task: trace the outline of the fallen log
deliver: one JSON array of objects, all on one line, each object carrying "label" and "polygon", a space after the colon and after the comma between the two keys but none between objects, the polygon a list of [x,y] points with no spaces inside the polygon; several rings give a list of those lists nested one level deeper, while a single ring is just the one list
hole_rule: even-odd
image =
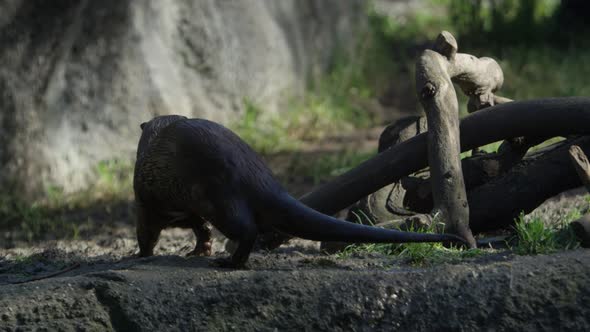
[{"label": "fallen log", "polygon": [[571,225],[573,229],[576,236],[580,241],[581,246],[585,248],[590,248],[590,214],[586,214],[581,218],[577,220],[572,222]]},{"label": "fallen log", "polygon": [[[406,193],[402,186],[401,181],[396,181],[371,194],[364,197],[353,205],[349,211],[346,219],[353,222],[358,222],[355,213],[360,211],[376,223],[385,222],[397,217],[410,216],[414,214],[412,211],[408,211],[403,208],[404,197]],[[425,118],[420,116],[411,116],[399,120],[386,127],[379,138],[378,153],[380,153],[391,147],[411,138],[427,130]]]},{"label": "fallen log", "polygon": [[[467,192],[492,180],[506,173],[525,156],[526,150],[516,150],[509,147],[494,153],[486,153],[462,159],[462,167]],[[428,178],[410,176],[402,178],[401,185],[405,190],[405,194],[402,206],[406,207],[408,210],[420,213],[427,213],[432,209],[433,205],[432,193],[430,187],[430,179]]]},{"label": "fallen log", "polygon": [[468,192],[468,198],[471,208],[470,226],[474,232],[482,232],[504,228],[511,225],[521,212],[527,214],[531,212],[546,200],[562,192],[579,187],[582,183],[568,157],[568,149],[575,144],[583,148],[586,152],[590,152],[590,136],[565,142],[549,150],[524,159],[516,165],[507,173],[491,181]]},{"label": "fallen log", "polygon": [[[460,134],[461,150],[465,151],[503,139],[522,136],[543,137],[590,134],[590,97],[564,97],[511,102],[490,107],[467,116],[460,122]],[[333,214],[349,206],[363,197],[383,187],[427,166],[427,151],[426,134],[421,134],[379,154],[301,198],[302,203],[326,214]]]},{"label": "fallen log", "polygon": [[569,146],[569,156],[580,179],[590,193],[590,162],[581,147],[576,145]]},{"label": "fallen log", "polygon": [[[546,200],[562,192],[579,187],[582,183],[568,160],[568,149],[578,143],[585,151],[590,151],[590,137],[584,137],[558,143],[544,149],[542,153],[535,153],[520,161],[508,170],[488,179],[483,185],[467,186],[467,195],[471,211],[470,216],[470,226],[474,233],[504,228],[512,224],[521,212],[529,213]],[[410,179],[402,181],[407,190],[405,204],[409,209],[418,213],[427,213],[432,209],[433,205],[431,193],[423,193],[429,179]],[[466,184],[468,179],[476,179],[476,176],[466,177]]]},{"label": "fallen log", "polygon": [[[590,193],[590,163],[586,155],[580,146],[572,145],[569,149],[569,156],[580,179]],[[571,225],[582,246],[586,248],[590,248],[590,214],[586,214],[585,216],[571,223]]]}]

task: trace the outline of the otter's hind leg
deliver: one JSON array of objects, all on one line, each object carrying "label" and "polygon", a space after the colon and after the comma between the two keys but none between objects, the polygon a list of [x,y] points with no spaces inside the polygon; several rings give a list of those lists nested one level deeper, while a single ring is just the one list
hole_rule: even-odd
[{"label": "otter's hind leg", "polygon": [[140,249],[139,256],[142,257],[152,256],[154,247],[157,243],[161,230],[161,228],[149,220],[148,214],[145,208],[138,206],[137,211],[136,232],[139,248]]},{"label": "otter's hind leg", "polygon": [[211,240],[211,229],[207,221],[199,217],[195,224],[192,228],[195,235],[197,239],[197,242],[194,250],[186,256],[210,256],[211,254],[212,241]]},{"label": "otter's hind leg", "polygon": [[257,227],[254,220],[252,211],[244,200],[238,197],[227,197],[219,199],[215,204],[216,216],[212,222],[215,227],[228,238],[239,243],[236,250],[233,254],[230,260],[224,259],[217,262],[221,267],[243,267],[245,264],[251,252],[257,236]]}]

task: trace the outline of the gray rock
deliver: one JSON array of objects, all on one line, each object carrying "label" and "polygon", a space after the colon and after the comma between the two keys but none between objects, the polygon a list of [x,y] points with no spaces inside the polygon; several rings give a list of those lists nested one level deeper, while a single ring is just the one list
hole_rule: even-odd
[{"label": "gray rock", "polygon": [[13,331],[17,330],[166,331],[282,331],[287,330],[356,331],[533,331],[546,330],[587,331],[590,327],[590,250],[576,250],[552,255],[516,256],[489,255],[476,260],[418,268],[395,263],[395,258],[387,257],[339,259],[308,255],[253,254],[249,270],[216,269],[209,266],[210,259],[201,257],[186,259],[175,256],[158,256],[147,259],[130,258],[122,262],[80,267],[63,275],[16,285],[0,284],[0,330]]},{"label": "gray rock", "polygon": [[25,1],[0,1],[0,185],[31,195],[40,193],[49,186],[62,187],[66,193],[78,190],[93,182],[95,168],[99,161],[113,159],[132,160],[139,133],[139,124],[157,114],[177,114],[202,117],[226,123],[238,119],[246,97],[271,112],[280,110],[289,97],[301,94],[307,80],[327,70],[337,52],[352,52],[357,41],[355,34],[365,25],[364,0],[280,1],[245,0],[236,1],[192,0],[123,1],[117,0],[91,1],[87,0]]}]

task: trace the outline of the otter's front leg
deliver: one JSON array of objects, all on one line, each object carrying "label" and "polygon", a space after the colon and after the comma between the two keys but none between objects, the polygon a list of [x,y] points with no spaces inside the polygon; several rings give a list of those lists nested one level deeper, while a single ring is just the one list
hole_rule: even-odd
[{"label": "otter's front leg", "polygon": [[158,240],[160,233],[162,229],[157,223],[150,222],[149,218],[148,213],[144,207],[138,205],[137,208],[136,233],[139,247],[140,250],[139,255],[141,257],[147,257],[153,255],[153,250]]}]

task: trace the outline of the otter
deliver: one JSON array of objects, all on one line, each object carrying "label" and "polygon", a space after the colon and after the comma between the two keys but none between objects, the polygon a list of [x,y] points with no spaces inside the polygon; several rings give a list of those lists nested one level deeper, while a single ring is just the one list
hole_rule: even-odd
[{"label": "otter", "polygon": [[306,206],[291,196],[275,179],[272,172],[259,155],[245,142],[233,132],[220,124],[204,119],[191,119],[177,115],[158,116],[141,125],[142,133],[138,146],[134,175],[134,188],[137,213],[136,227],[140,256],[151,256],[162,229],[169,227],[192,228],[197,238],[197,243],[192,255],[211,255],[211,236],[209,222],[228,238],[239,243],[231,258],[219,260],[218,264],[225,267],[241,267],[245,265],[259,232],[273,231],[310,240],[361,243],[440,242],[464,242],[461,238],[447,234],[429,234],[397,231],[347,222],[320,213]]}]

